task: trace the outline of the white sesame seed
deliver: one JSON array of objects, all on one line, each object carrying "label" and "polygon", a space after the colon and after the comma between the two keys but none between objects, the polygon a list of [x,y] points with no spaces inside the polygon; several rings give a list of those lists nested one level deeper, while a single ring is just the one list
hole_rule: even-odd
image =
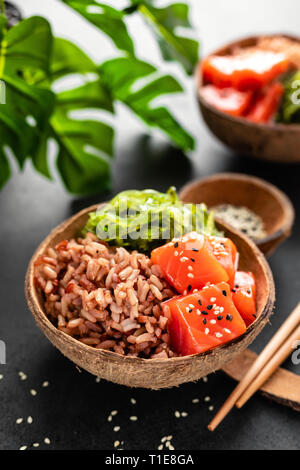
[{"label": "white sesame seed", "polygon": [[188,269],[189,271],[193,271],[193,267],[190,265],[189,264]]},{"label": "white sesame seed", "polygon": [[216,331],[215,336],[218,338],[224,337],[223,336],[221,333],[217,332]]},{"label": "white sesame seed", "polygon": [[50,440],[47,436],[44,440],[44,443],[48,445],[52,442]]},{"label": "white sesame seed", "polygon": [[23,422],[23,418],[19,418],[16,420],[16,424],[21,424]]},{"label": "white sesame seed", "polygon": [[187,295],[187,290],[184,290],[184,291],[183,295]]},{"label": "white sesame seed", "polygon": [[198,291],[198,289],[194,289],[193,292],[193,293],[197,293]]},{"label": "white sesame seed", "polygon": [[205,376],[202,378],[203,382],[207,383],[208,381],[208,380],[207,376]]},{"label": "white sesame seed", "polygon": [[138,420],[137,416],[130,416],[130,420],[133,421],[137,421]]},{"label": "white sesame seed", "polygon": [[27,449],[27,446],[23,445],[25,446],[22,446],[18,449],[22,451]]},{"label": "white sesame seed", "polygon": [[112,421],[112,417],[110,414],[107,419],[108,422],[111,422]]},{"label": "white sesame seed", "polygon": [[210,331],[209,328],[206,328],[205,330],[205,334],[208,335]]},{"label": "white sesame seed", "polygon": [[196,307],[192,304],[189,304],[189,307],[192,309]]},{"label": "white sesame seed", "polygon": [[33,389],[32,390],[31,388],[30,393],[32,396],[36,396],[37,395],[37,391]]},{"label": "white sesame seed", "polygon": [[158,446],[158,450],[162,450],[163,448],[163,444],[161,444]]},{"label": "white sesame seed", "polygon": [[188,413],[184,411],[181,413],[182,418],[183,417],[187,417],[188,415]]},{"label": "white sesame seed", "polygon": [[120,430],[120,426],[115,426],[113,429],[114,432],[118,432]]},{"label": "white sesame seed", "polygon": [[169,448],[171,444],[170,441],[167,441],[165,445],[167,447],[165,448]]},{"label": "white sesame seed", "polygon": [[212,399],[208,396],[206,396],[204,399],[205,402],[208,402]]},{"label": "white sesame seed", "polygon": [[220,307],[219,309],[220,313],[223,313],[224,311],[224,307]]},{"label": "white sesame seed", "polygon": [[42,387],[45,388],[49,386],[49,381],[45,381],[42,383]]},{"label": "white sesame seed", "polygon": [[169,445],[169,450],[175,450],[175,448],[171,445]]},{"label": "white sesame seed", "polygon": [[30,416],[28,416],[27,421],[28,424],[32,424],[33,420],[34,419]]},{"label": "white sesame seed", "polygon": [[170,435],[166,437],[166,441],[167,439],[168,441],[172,439],[173,437],[173,435]]},{"label": "white sesame seed", "polygon": [[224,331],[229,334],[231,333],[231,330],[227,329],[228,328],[224,328]]},{"label": "white sesame seed", "polygon": [[163,443],[167,440],[167,436],[165,436],[161,438],[161,443]]},{"label": "white sesame seed", "polygon": [[2,380],[4,376],[2,375],[4,374],[0,374],[0,380]]},{"label": "white sesame seed", "polygon": [[196,310],[197,315],[201,315],[201,313],[199,309]]},{"label": "white sesame seed", "polygon": [[101,379],[99,378],[101,377],[96,377],[95,381],[97,382],[95,383],[99,383]]},{"label": "white sesame seed", "polygon": [[33,447],[39,447],[39,443],[35,442],[34,444],[33,442]]},{"label": "white sesame seed", "polygon": [[192,400],[192,403],[197,404],[195,403],[199,403],[199,399],[197,398],[196,398]]},{"label": "white sesame seed", "polygon": [[213,411],[214,410],[214,406],[212,405],[211,406],[210,405],[208,409],[210,410],[208,411]]},{"label": "white sesame seed", "polygon": [[187,306],[186,308],[186,312],[189,313],[190,308]]},{"label": "white sesame seed", "polygon": [[179,253],[177,252],[179,251],[175,251],[174,254],[175,257],[177,257]]},{"label": "white sesame seed", "polygon": [[113,410],[112,412],[111,410],[111,416],[115,416],[119,413],[118,412],[117,410]]},{"label": "white sesame seed", "polygon": [[180,418],[180,412],[179,411],[175,411],[175,416],[176,418]]},{"label": "white sesame seed", "polygon": [[216,300],[215,296],[214,298],[213,296],[211,299],[210,297],[210,302],[214,303]]},{"label": "white sesame seed", "polygon": [[135,405],[136,403],[136,399],[135,398],[131,398],[130,400],[131,404]]},{"label": "white sesame seed", "polygon": [[216,320],[215,319],[211,319],[213,320],[210,320],[211,325],[212,324],[216,324]]},{"label": "white sesame seed", "polygon": [[187,276],[187,277],[192,278],[194,278],[194,275],[192,273],[188,273]]},{"label": "white sesame seed", "polygon": [[120,441],[118,440],[117,439],[114,443],[114,447],[118,447],[120,445]]}]

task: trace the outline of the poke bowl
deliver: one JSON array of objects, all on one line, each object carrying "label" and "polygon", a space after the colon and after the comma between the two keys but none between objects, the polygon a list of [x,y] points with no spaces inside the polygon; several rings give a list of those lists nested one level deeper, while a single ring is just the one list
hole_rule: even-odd
[{"label": "poke bowl", "polygon": [[[300,136],[299,115],[299,103],[300,53],[300,38],[282,34],[272,35],[248,37],[228,44],[213,52],[198,65],[196,72],[197,99],[203,119],[210,130],[220,141],[241,155],[245,155],[276,162],[291,163],[300,162],[299,141]],[[212,78],[219,65],[213,70],[204,71],[211,59],[221,60],[233,57],[246,57],[249,51],[254,51],[258,49],[258,54],[269,54],[274,56],[265,60],[266,73],[264,77],[260,77],[258,72],[252,69],[253,63],[245,61],[245,69],[239,70],[240,74],[228,79],[227,71],[216,78]],[[263,56],[260,56],[257,68],[262,68]],[[250,72],[256,72],[249,76],[242,76],[242,72]],[[273,61],[272,65],[268,71],[268,61]],[[235,69],[242,69],[242,65],[237,64]],[[276,56],[280,57],[276,64]],[[296,97],[297,102],[293,102]]]},{"label": "poke bowl", "polygon": [[[101,378],[131,387],[140,387],[154,389],[173,387],[189,381],[195,381],[221,368],[238,354],[247,348],[268,322],[273,310],[275,295],[273,277],[266,259],[253,242],[242,233],[220,222],[206,221],[218,235],[191,233],[178,238],[171,237],[165,244],[160,241],[149,255],[129,247],[120,246],[120,240],[117,248],[99,238],[99,233],[90,233],[91,227],[98,213],[108,213],[109,202],[86,208],[55,228],[40,245],[30,261],[25,280],[25,290],[28,304],[38,326],[55,347],[78,366]],[[225,258],[229,261],[225,248],[226,240],[236,251],[234,269],[252,273],[256,282],[255,311],[250,322],[240,315],[231,298],[231,287],[239,287],[224,283],[221,279],[229,279],[228,271],[216,262],[217,252],[212,256],[211,245],[206,249],[206,243],[221,243]],[[204,273],[197,270],[197,256],[204,256],[212,261],[218,275],[211,270],[219,283],[208,282],[195,289]],[[183,269],[185,249],[193,253],[192,262],[198,276],[191,274],[191,267],[186,271],[188,278],[172,280],[172,276]],[[168,255],[171,251],[179,264],[171,266]],[[193,300],[203,306],[196,313],[190,304]],[[184,323],[188,315],[194,315],[193,326]],[[179,330],[174,329],[174,317],[182,322]],[[178,301],[185,309],[179,314]],[[176,200],[175,207],[184,207],[182,203]],[[181,289],[182,282],[192,283]],[[217,305],[218,295],[224,303]],[[162,261],[167,252],[167,265]],[[162,193],[150,191],[151,196]],[[178,331],[182,339],[178,343]]]}]

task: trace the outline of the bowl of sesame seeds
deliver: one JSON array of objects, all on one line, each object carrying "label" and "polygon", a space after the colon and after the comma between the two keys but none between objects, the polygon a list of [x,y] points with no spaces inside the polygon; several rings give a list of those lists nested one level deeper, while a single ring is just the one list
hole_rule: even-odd
[{"label": "bowl of sesame seeds", "polygon": [[[157,350],[147,356],[147,343],[153,332],[138,328],[139,334],[144,336],[145,341],[140,342],[140,348],[145,348],[142,356],[129,346],[130,354],[125,353],[117,339],[121,336],[117,330],[114,337],[109,339],[110,330],[106,331],[103,339],[100,330],[103,318],[94,318],[96,308],[84,309],[80,317],[72,318],[78,301],[74,289],[74,279],[68,278],[65,289],[63,285],[65,276],[73,276],[74,270],[63,267],[60,279],[60,292],[72,293],[71,297],[75,299],[71,311],[67,310],[67,320],[62,316],[63,310],[69,305],[59,306],[61,310],[54,320],[51,316],[53,312],[46,303],[52,293],[45,295],[54,270],[53,258],[58,255],[56,249],[64,251],[64,261],[72,256],[76,257],[76,250],[82,251],[82,246],[76,246],[82,244],[89,249],[84,255],[86,260],[97,244],[97,251],[105,249],[88,237],[86,241],[75,242],[79,232],[85,225],[91,212],[96,210],[98,205],[83,210],[66,221],[52,231],[40,245],[31,259],[26,276],[25,289],[28,304],[38,326],[54,346],[78,366],[97,376],[116,383],[132,387],[139,387],[153,389],[169,388],[187,382],[197,380],[223,367],[238,354],[247,348],[268,322],[273,311],[275,292],[272,274],[265,258],[252,240],[241,232],[220,221],[216,222],[217,228],[236,245],[239,255],[239,269],[253,272],[257,283],[255,320],[245,330],[241,335],[225,343],[203,352],[186,355],[174,354],[168,343],[167,335],[157,342]],[[154,297],[159,294],[154,287],[151,295],[153,311],[149,312],[149,317],[155,317],[156,326],[166,327],[165,320],[159,309],[159,302]],[[36,282],[41,263],[46,263],[46,275],[48,279],[43,288]],[[90,304],[91,283],[85,276],[83,285],[87,292],[81,301]],[[107,320],[110,326],[113,320],[120,312],[110,306]],[[170,297],[173,295],[160,277],[162,292]],[[133,329],[134,325],[128,325],[130,319],[126,319],[121,325]],[[151,267],[151,263],[144,267],[144,278]],[[67,251],[66,239],[70,241],[72,253]],[[77,337],[72,332],[73,328],[83,333]],[[153,282],[159,273],[155,274],[148,272]],[[90,328],[88,338],[84,331],[86,327]],[[116,265],[118,258],[114,258],[111,264]],[[79,259],[78,269],[82,265]],[[128,302],[131,294],[128,291]],[[209,310],[205,315],[211,315]],[[147,261],[140,258],[142,263]],[[58,282],[53,278],[54,284]]]},{"label": "bowl of sesame seeds", "polygon": [[186,203],[205,203],[209,209],[215,213],[216,218],[223,221],[251,238],[265,255],[270,255],[291,233],[295,215],[293,206],[288,196],[275,186],[264,180],[250,175],[234,173],[219,173],[208,177],[193,181],[184,186],[180,193],[181,200]]}]

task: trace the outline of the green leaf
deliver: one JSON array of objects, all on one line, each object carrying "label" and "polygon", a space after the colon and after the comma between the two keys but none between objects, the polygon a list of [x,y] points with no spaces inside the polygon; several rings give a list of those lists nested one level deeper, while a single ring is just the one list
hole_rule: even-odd
[{"label": "green leaf", "polygon": [[114,112],[112,96],[109,89],[98,78],[98,80],[84,84],[83,86],[60,93],[57,98],[57,105],[62,106],[67,110],[79,109],[88,108],[98,108],[106,110],[110,112]]},{"label": "green leaf", "polygon": [[32,17],[22,21],[17,25],[8,31],[2,41],[1,48],[0,77],[5,73],[16,78],[26,78],[26,72],[32,70],[36,71],[38,70],[42,71],[46,74],[48,73],[51,54],[52,52],[52,34],[50,26],[47,20],[41,17]]},{"label": "green leaf", "polygon": [[[164,107],[155,107],[153,100],[165,94],[181,92],[183,90],[180,84],[171,76],[155,77],[150,76],[156,71],[155,67],[131,57],[132,58],[119,58],[108,61],[101,65],[100,70],[101,77],[106,86],[110,87],[112,95],[127,106],[149,126],[159,128],[173,140],[177,146],[184,150],[194,149],[194,140],[181,126],[168,110]],[[138,86],[137,80],[149,76],[148,83],[133,91],[133,85]]]},{"label": "green leaf", "polygon": [[5,32],[5,30],[7,26],[7,19],[5,15],[1,14],[0,15],[0,41],[2,41],[3,35]]},{"label": "green leaf", "polygon": [[57,166],[66,187],[71,193],[84,195],[102,192],[110,188],[110,168],[113,151],[114,130],[108,125],[98,120],[76,119],[72,116],[74,112],[91,108],[113,112],[113,103],[109,88],[108,90],[98,77],[94,82],[88,82],[81,86],[61,93],[57,95],[56,109],[51,119],[52,135],[56,141],[59,148],[57,160]]},{"label": "green leaf", "polygon": [[5,145],[12,149],[21,169],[26,158],[33,148],[38,136],[36,130],[27,124],[24,119],[16,114],[14,109],[8,105],[0,105],[0,138],[1,146],[0,148],[2,152]]},{"label": "green leaf", "polygon": [[52,36],[49,24],[45,19],[38,17],[33,17],[19,23],[18,25],[8,31],[1,43],[0,50],[0,80],[4,81],[6,88],[6,104],[12,107],[15,111],[24,116],[33,115],[37,121],[39,126],[43,127],[45,121],[52,112],[54,101],[54,97],[51,91],[41,87],[34,86],[27,78],[36,72],[42,72],[45,76],[48,72],[52,45]]},{"label": "green leaf", "polygon": [[39,140],[36,144],[35,148],[31,155],[33,164],[35,169],[41,174],[47,178],[52,180],[52,176],[49,169],[48,160],[48,142],[50,135],[51,129],[49,125],[47,125],[43,133],[40,135]]},{"label": "green leaf", "polygon": [[154,7],[150,1],[139,1],[133,3],[138,5],[138,11],[142,14],[157,36],[159,45],[164,59],[168,61],[177,61],[181,63],[187,73],[192,74],[199,59],[199,45],[197,41],[180,35],[176,33],[176,28],[179,26],[188,28],[192,27],[189,21],[189,7],[185,4],[181,3],[177,3],[161,8]]},{"label": "green leaf", "polygon": [[[0,106],[0,134],[1,150],[3,154],[3,147],[8,146],[13,152],[21,168],[29,155],[34,155],[35,149],[39,147],[40,140],[54,105],[54,94],[43,87],[36,87],[32,82],[32,77],[38,74],[44,76],[48,74],[52,43],[52,34],[49,24],[45,19],[38,17],[33,17],[21,22],[16,26],[5,32],[0,45],[0,79],[4,83],[6,99],[6,104]],[[30,116],[35,125],[28,125],[27,120]],[[2,163],[4,160],[2,154],[1,156]]]},{"label": "green leaf", "polygon": [[106,155],[112,156],[113,152],[113,142],[114,132],[112,128],[106,124],[96,121],[79,121],[71,119],[62,112],[58,111],[51,117],[51,123],[54,137],[59,145],[59,151],[57,161],[57,166],[66,187],[71,193],[84,195],[102,192],[110,188],[110,162]]},{"label": "green leaf", "polygon": [[110,37],[118,48],[131,54],[134,54],[134,47],[132,39],[128,33],[126,25],[123,20],[124,16],[123,12],[120,11],[105,4],[92,0],[61,0],[67,5],[75,10]]},{"label": "green leaf", "polygon": [[133,58],[131,59],[125,58],[119,58],[105,62],[100,67],[100,72],[103,83],[113,92],[113,96],[119,100],[122,101],[126,100],[130,92],[132,85],[139,79],[147,76],[157,71],[157,69],[152,65],[146,62]]},{"label": "green leaf", "polygon": [[91,59],[77,46],[73,43],[65,39],[59,38],[55,38],[54,41],[52,58],[51,63],[51,77],[53,81],[63,76],[74,73],[84,73],[95,72],[97,67]]},{"label": "green leaf", "polygon": [[9,163],[6,156],[4,152],[4,149],[0,147],[0,190],[4,186],[10,177],[11,172],[10,168]]}]

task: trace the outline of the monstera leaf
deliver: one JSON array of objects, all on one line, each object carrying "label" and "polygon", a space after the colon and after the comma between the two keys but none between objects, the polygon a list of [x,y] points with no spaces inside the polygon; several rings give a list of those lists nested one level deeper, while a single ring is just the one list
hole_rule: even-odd
[{"label": "monstera leaf", "polygon": [[92,120],[77,120],[71,119],[65,114],[58,111],[54,114],[51,120],[53,135],[59,146],[59,151],[57,159],[57,165],[66,187],[72,193],[85,195],[96,193],[110,188],[110,162],[108,156],[113,156],[113,142],[114,132],[112,128],[106,124]]},{"label": "monstera leaf", "polygon": [[115,6],[113,8],[96,0],[61,0],[66,4],[75,10],[110,37],[118,48],[134,55],[134,49],[133,43],[128,33],[124,19],[125,15],[132,14],[138,12],[142,15],[153,31],[157,39],[164,59],[168,61],[178,61],[184,68],[188,74],[192,74],[195,66],[198,61],[199,49],[199,45],[197,41],[186,36],[178,34],[177,30],[179,27],[191,30],[192,26],[189,20],[189,8],[187,4],[183,3],[175,3],[162,7],[156,7],[156,0],[130,0],[130,5],[122,11],[116,9],[115,2],[110,2]]},{"label": "monstera leaf", "polygon": [[184,68],[188,74],[192,74],[195,67],[198,61],[199,51],[199,45],[196,40],[177,34],[177,27],[188,28],[192,28],[191,24],[189,20],[189,6],[183,3],[174,3],[161,8],[155,8],[155,0],[131,0],[132,6],[126,10],[129,14],[135,11],[139,11],[144,17],[152,29],[156,36],[164,59],[168,61],[178,61]]},{"label": "monstera leaf", "polygon": [[59,38],[54,38],[53,53],[51,63],[51,68],[50,73],[52,82],[64,76],[75,73],[84,73],[95,72],[97,68],[93,61],[77,46],[73,43],[65,39]]},{"label": "monstera leaf", "polygon": [[110,37],[116,46],[121,50],[134,54],[134,46],[131,38],[128,33],[126,25],[123,20],[124,16],[123,12],[104,4],[94,0],[61,0],[67,5],[75,10]]},{"label": "monstera leaf", "polygon": [[6,152],[8,148],[13,152],[20,166],[21,167],[34,146],[35,140],[37,136],[36,130],[29,126],[24,119],[20,117],[11,109],[5,105],[0,105],[0,186],[1,187],[6,183],[10,176],[10,167],[7,159]]},{"label": "monstera leaf", "polygon": [[[52,178],[48,163],[49,157],[49,142],[54,140],[57,145],[50,147],[57,149],[56,159],[57,169],[66,187],[71,193],[83,195],[97,193],[109,188],[111,159],[113,155],[114,129],[106,122],[106,113],[114,114],[114,101],[120,101],[148,125],[160,129],[185,151],[194,147],[194,140],[181,126],[166,107],[156,104],[156,99],[168,94],[182,92],[182,87],[172,76],[159,74],[154,66],[135,58],[133,43],[127,31],[124,19],[129,12],[121,11],[94,0],[62,0],[111,37],[117,47],[126,52],[126,56],[108,61],[101,65],[96,64],[75,44],[63,39],[53,37],[49,23],[41,17],[32,17],[7,30],[6,17],[0,14],[0,189],[10,177],[9,157],[14,155],[21,169],[29,157],[36,170],[47,178]],[[163,10],[152,11],[163,25],[175,34],[174,27],[187,25],[187,10],[176,4]],[[153,6],[150,1],[131,3],[133,11],[145,6],[150,11]],[[66,90],[58,93],[62,84]],[[72,76],[71,80],[60,80]]]},{"label": "monstera leaf", "polygon": [[[170,137],[176,144],[179,147],[184,150],[189,150],[194,148],[194,140],[182,127],[172,115],[169,110],[162,106],[155,106],[152,101],[162,95],[173,93],[177,93],[182,91],[181,85],[172,77],[168,75],[157,77],[157,69],[153,66],[147,63],[134,58],[118,58],[103,63],[100,67],[100,74],[103,82],[110,90],[114,98],[122,102],[127,106],[140,118],[147,124],[152,127],[157,127]],[[138,87],[137,79],[149,76],[148,84]],[[137,85],[137,89],[133,90],[133,85]]]},{"label": "monstera leaf", "polygon": [[40,137],[51,113],[54,105],[54,95],[50,90],[33,85],[30,81],[30,77],[34,74],[47,75],[48,71],[52,45],[52,36],[50,27],[47,21],[39,17],[33,17],[23,22],[6,32],[4,19],[2,22],[0,56],[0,78],[2,85],[5,89],[5,104],[0,104],[0,134],[1,138],[0,153],[0,187],[5,183],[9,175],[9,169],[6,157],[7,147],[11,150],[22,168],[26,158],[33,152],[36,143]]},{"label": "monstera leaf", "polygon": [[52,137],[56,142],[58,148],[57,167],[66,187],[71,193],[84,195],[91,194],[108,189],[110,185],[110,166],[113,149],[114,132],[111,126],[96,119],[89,119],[73,116],[75,112],[86,111],[90,109],[103,110],[113,113],[113,103],[110,91],[103,85],[96,74],[94,79],[91,83],[88,79],[90,72],[98,72],[98,67],[84,52],[72,43],[66,40],[58,38],[54,41],[53,55],[50,78],[52,82],[61,76],[75,73],[80,74],[86,82],[82,85],[57,94],[55,110],[50,120],[48,131],[45,135],[37,155],[37,162],[39,169],[45,176],[49,176],[47,161],[47,140]]}]

